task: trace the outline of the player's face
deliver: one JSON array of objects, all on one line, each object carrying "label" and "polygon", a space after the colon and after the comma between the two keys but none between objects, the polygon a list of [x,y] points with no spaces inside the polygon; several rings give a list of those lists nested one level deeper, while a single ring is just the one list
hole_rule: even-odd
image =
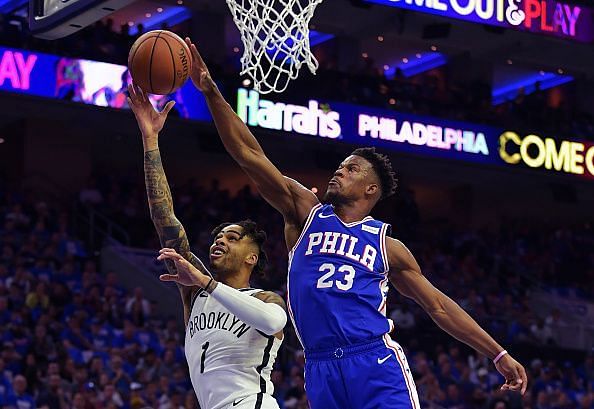
[{"label": "player's face", "polygon": [[323,201],[333,204],[347,203],[362,198],[370,185],[372,176],[374,171],[370,163],[364,158],[359,156],[351,155],[344,160],[340,165],[329,182]]},{"label": "player's face", "polygon": [[243,235],[243,228],[238,225],[229,225],[224,228],[215,237],[213,243],[210,248],[210,265],[214,271],[219,273],[224,272],[229,272],[233,273],[238,272],[245,260],[253,251],[253,247],[250,238]]}]

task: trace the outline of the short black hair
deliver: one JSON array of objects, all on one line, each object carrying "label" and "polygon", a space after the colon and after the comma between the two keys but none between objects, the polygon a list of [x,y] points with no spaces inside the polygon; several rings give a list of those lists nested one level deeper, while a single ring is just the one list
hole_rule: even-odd
[{"label": "short black hair", "polygon": [[381,199],[388,197],[395,193],[398,184],[398,180],[394,171],[390,160],[387,156],[376,151],[375,146],[355,149],[351,154],[362,157],[368,161],[372,166],[380,181],[381,193]]},{"label": "short black hair", "polygon": [[263,276],[268,260],[266,253],[264,250],[264,244],[267,238],[265,231],[258,229],[257,223],[249,219],[247,219],[237,222],[230,222],[222,223],[213,230],[211,234],[214,236],[218,235],[225,227],[232,225],[240,225],[243,229],[242,237],[246,236],[252,239],[252,241],[258,246],[258,261],[252,272]]}]

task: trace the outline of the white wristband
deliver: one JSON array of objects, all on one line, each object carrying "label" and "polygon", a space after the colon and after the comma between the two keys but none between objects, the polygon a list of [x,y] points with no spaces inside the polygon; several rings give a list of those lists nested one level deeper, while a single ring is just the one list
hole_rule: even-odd
[{"label": "white wristband", "polygon": [[282,307],[276,304],[271,303],[267,303],[252,296],[230,287],[218,281],[216,288],[212,291],[211,296],[238,318],[245,323],[263,332],[268,335],[274,335],[283,329],[287,321],[286,313]]},{"label": "white wristband", "polygon": [[495,364],[505,355],[509,353],[505,350],[503,350],[493,359],[493,363]]}]

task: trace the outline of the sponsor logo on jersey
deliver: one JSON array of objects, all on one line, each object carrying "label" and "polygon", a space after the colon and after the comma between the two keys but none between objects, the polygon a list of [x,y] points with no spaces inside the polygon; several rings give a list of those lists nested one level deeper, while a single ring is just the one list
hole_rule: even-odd
[{"label": "sponsor logo on jersey", "polygon": [[330,255],[336,255],[343,256],[359,263],[371,271],[373,271],[375,260],[378,253],[377,249],[367,243],[361,252],[356,251],[356,246],[359,239],[348,234],[336,232],[316,232],[308,234],[308,245],[305,254],[307,256],[315,254]]},{"label": "sponsor logo on jersey", "polygon": [[373,234],[379,234],[380,230],[379,228],[366,225],[362,225],[362,230]]},{"label": "sponsor logo on jersey", "polygon": [[239,338],[248,331],[251,327],[246,324],[229,312],[211,312],[207,314],[204,312],[193,316],[191,320],[188,323],[188,329],[191,338],[199,331],[215,329],[223,330],[231,332]]}]

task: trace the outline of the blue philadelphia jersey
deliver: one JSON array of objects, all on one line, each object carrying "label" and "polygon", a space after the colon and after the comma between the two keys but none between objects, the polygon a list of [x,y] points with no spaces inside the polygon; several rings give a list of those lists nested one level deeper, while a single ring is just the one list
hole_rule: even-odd
[{"label": "blue philadelphia jersey", "polygon": [[381,337],[393,328],[391,321],[386,318],[386,300],[388,289],[388,263],[386,249],[386,235],[391,226],[368,216],[359,222],[343,223],[334,212],[333,206],[318,204],[311,210],[299,239],[289,254],[288,299],[289,313],[305,351],[317,350],[355,344]]}]

